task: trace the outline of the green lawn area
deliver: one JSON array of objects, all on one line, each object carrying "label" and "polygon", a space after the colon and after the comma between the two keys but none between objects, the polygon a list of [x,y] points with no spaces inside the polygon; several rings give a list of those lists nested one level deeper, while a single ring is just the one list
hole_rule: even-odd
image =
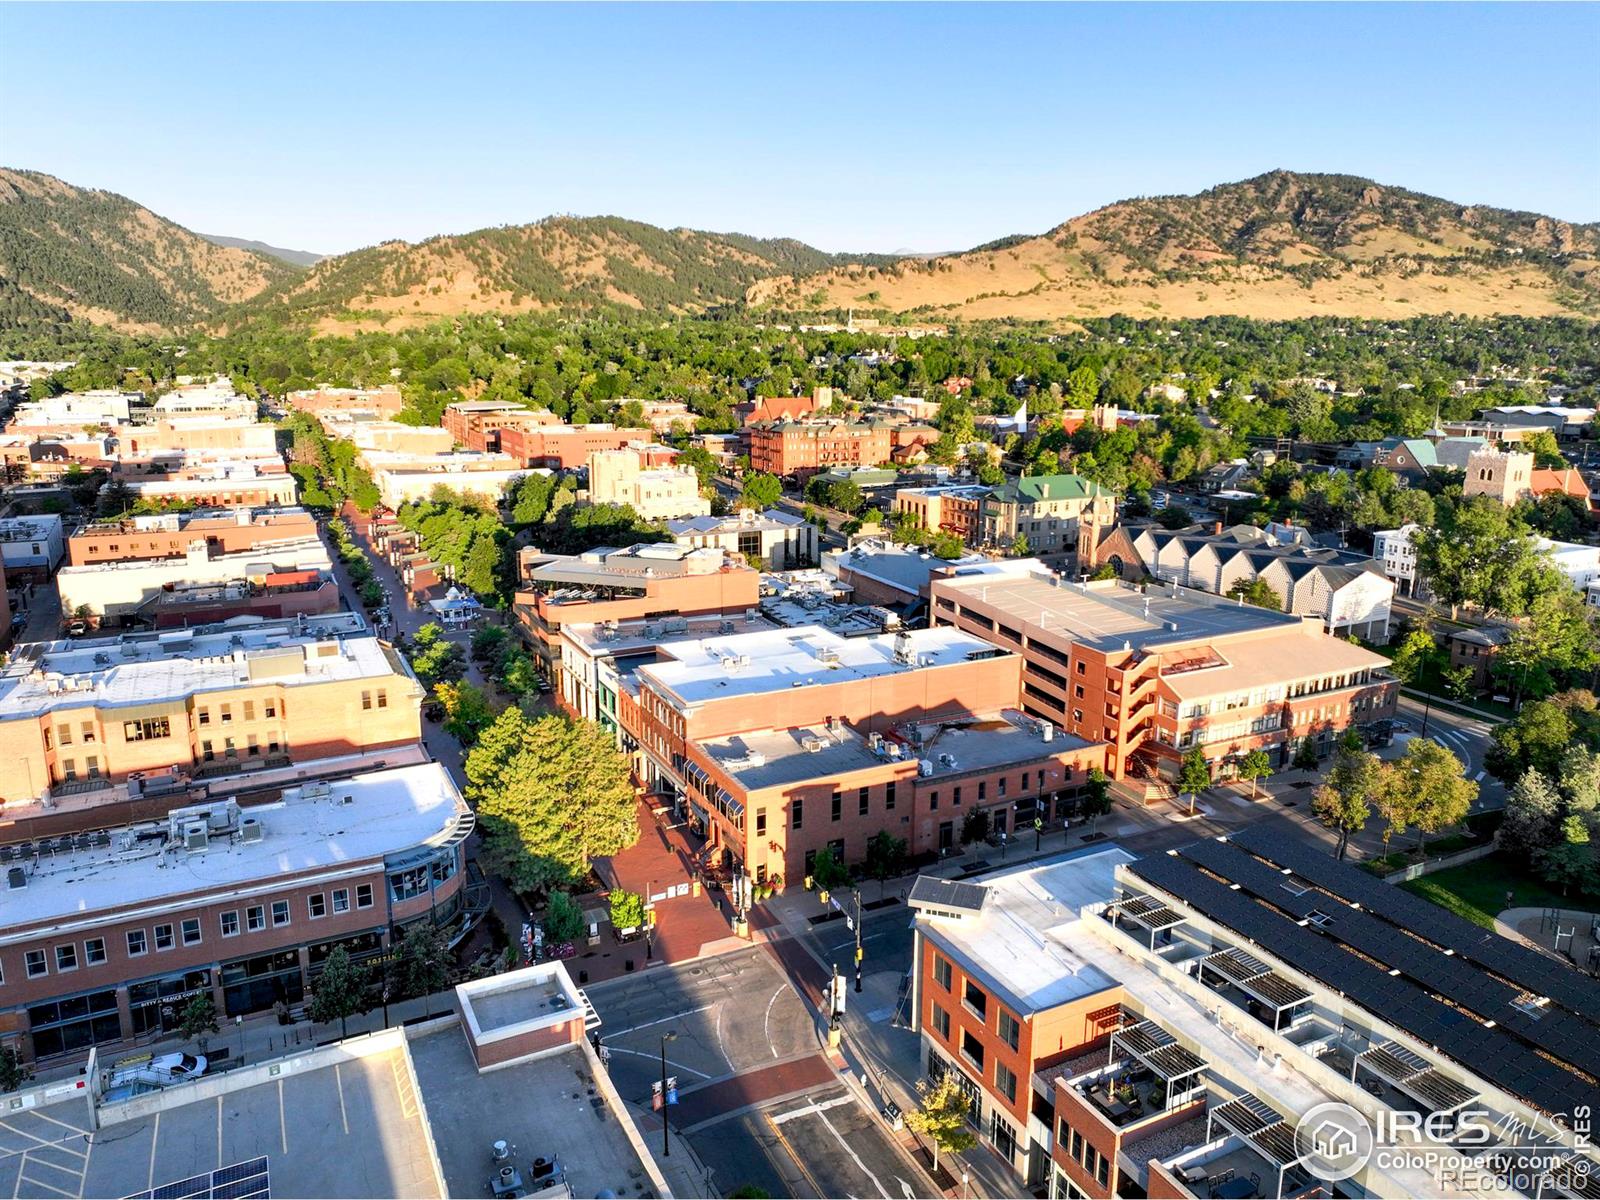
[{"label": "green lawn area", "polygon": [[1468,864],[1435,872],[1400,884],[1404,888],[1481,926],[1493,928],[1494,917],[1506,907],[1506,892],[1513,892],[1513,907],[1548,907],[1600,911],[1600,897],[1578,893],[1562,896],[1546,886],[1510,859],[1494,854]]}]

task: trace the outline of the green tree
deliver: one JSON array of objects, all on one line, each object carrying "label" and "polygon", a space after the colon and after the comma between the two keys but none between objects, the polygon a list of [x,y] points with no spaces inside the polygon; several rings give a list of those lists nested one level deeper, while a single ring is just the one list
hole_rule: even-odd
[{"label": "green tree", "polygon": [[1397,649],[1391,664],[1394,673],[1403,683],[1414,686],[1427,675],[1430,668],[1438,665],[1441,659],[1440,649],[1432,633],[1425,629],[1418,628],[1410,631]]},{"label": "green tree", "polygon": [[1562,454],[1554,433],[1547,429],[1534,431],[1523,439],[1520,449],[1534,455],[1536,469],[1565,469],[1569,464]]},{"label": "green tree", "polygon": [[744,506],[764,511],[776,505],[782,496],[782,485],[780,480],[769,474],[757,472],[749,475],[744,479],[741,494],[741,501]]},{"label": "green tree", "polygon": [[1518,703],[1526,694],[1542,699],[1556,692],[1562,683],[1588,674],[1600,660],[1600,610],[1586,604],[1576,589],[1563,580],[1533,598],[1526,618],[1515,625],[1510,638],[1494,659],[1491,671],[1511,688]]},{"label": "green tree", "polygon": [[1418,835],[1417,852],[1425,853],[1426,837],[1456,825],[1466,817],[1478,793],[1478,784],[1464,777],[1462,761],[1441,744],[1428,738],[1417,737],[1408,742],[1403,756],[1383,765],[1377,793],[1378,810],[1386,819],[1385,843],[1394,834],[1403,834],[1409,828],[1415,828]]},{"label": "green tree", "polygon": [[1465,701],[1471,698],[1475,690],[1475,673],[1472,666],[1465,666],[1444,669],[1441,676],[1444,690],[1449,697],[1458,701]]},{"label": "green tree", "polygon": [[1193,814],[1198,794],[1211,786],[1211,771],[1203,752],[1198,746],[1185,753],[1181,761],[1177,789],[1180,795],[1189,795],[1188,813]]},{"label": "green tree", "polygon": [[312,1021],[323,1025],[338,1019],[341,1027],[341,1038],[347,1037],[347,1017],[366,1011],[366,990],[369,972],[365,966],[353,963],[346,948],[338,945],[327,957],[313,987],[310,1014]]},{"label": "green tree", "polygon": [[215,1004],[209,992],[201,991],[189,997],[179,1012],[179,1033],[184,1040],[192,1040],[207,1034],[216,1034],[219,1028]]},{"label": "green tree", "polygon": [[1309,734],[1300,740],[1292,760],[1292,767],[1298,770],[1315,771],[1319,763],[1316,738]]},{"label": "green tree", "polygon": [[543,926],[547,945],[574,941],[582,935],[587,925],[582,907],[567,892],[556,890],[549,895]]},{"label": "green tree", "polygon": [[934,535],[929,545],[930,552],[935,556],[942,559],[951,560],[959,558],[967,551],[960,537],[954,533],[947,531],[942,531]]},{"label": "green tree", "polygon": [[846,885],[851,881],[848,869],[834,854],[831,848],[825,847],[817,853],[814,859],[811,874],[814,886],[821,892],[830,892]]},{"label": "green tree", "polygon": [[479,597],[492,599],[500,593],[501,587],[500,575],[504,561],[503,552],[493,536],[482,535],[474,540],[467,556],[466,567],[460,577],[463,584]]},{"label": "green tree", "polygon": [[1376,794],[1381,778],[1381,765],[1376,756],[1365,750],[1358,741],[1342,742],[1324,784],[1314,794],[1311,806],[1314,817],[1325,827],[1335,832],[1337,839],[1335,854],[1341,861],[1346,855],[1350,837],[1364,828],[1371,814],[1371,803]]},{"label": "green tree", "polygon": [[446,987],[449,981],[452,956],[446,931],[432,920],[424,919],[406,927],[389,963],[389,984],[395,995],[405,998],[425,998],[425,1014],[431,1016],[431,997]]},{"label": "green tree", "polygon": [[1170,505],[1156,514],[1156,521],[1163,529],[1172,530],[1182,529],[1194,523],[1193,517],[1187,508],[1175,504]]},{"label": "green tree", "polygon": [[470,647],[471,658],[475,661],[497,666],[507,651],[510,636],[504,626],[494,625],[485,625],[473,632]]},{"label": "green tree", "polygon": [[29,1077],[28,1071],[16,1049],[10,1045],[0,1046],[0,1094],[5,1094],[19,1090]]},{"label": "green tree", "polygon": [[1505,852],[1526,863],[1536,863],[1543,853],[1554,846],[1561,832],[1562,816],[1562,798],[1546,776],[1536,769],[1530,768],[1522,773],[1508,794],[1501,824],[1496,832],[1496,844]]},{"label": "green tree", "polygon": [[495,715],[488,696],[483,690],[470,683],[464,681],[457,683],[441,682],[434,686],[434,694],[445,710],[444,729],[465,746],[472,745],[484,729],[493,723]]},{"label": "green tree", "polygon": [[522,891],[550,884],[572,885],[584,876],[593,857],[618,853],[638,840],[636,803],[628,760],[616,748],[611,734],[592,723],[553,715],[530,721],[514,706],[505,710],[483,734],[466,759],[467,797],[475,804],[485,836],[480,859]]},{"label": "green tree", "polygon": [[548,512],[556,484],[553,476],[536,473],[532,473],[519,479],[511,490],[511,519],[513,524],[525,526],[540,523]]},{"label": "green tree", "polygon": [[1561,823],[1559,840],[1539,856],[1538,863],[1543,878],[1553,886],[1559,887],[1565,896],[1574,888],[1581,892],[1593,890],[1595,882],[1595,860],[1589,828],[1582,818],[1571,814]]},{"label": "green tree", "polygon": [[1011,557],[1022,558],[1029,557],[1032,553],[1031,545],[1025,533],[1019,532],[1013,538],[1008,552]]},{"label": "green tree", "polygon": [[866,846],[865,867],[867,874],[883,883],[903,870],[907,852],[907,840],[895,836],[886,830],[880,830],[869,839]]},{"label": "green tree", "polygon": [[1091,834],[1095,830],[1099,818],[1109,813],[1112,807],[1112,799],[1110,789],[1110,781],[1102,768],[1094,767],[1089,770],[1082,801],[1082,809],[1089,822]]},{"label": "green tree", "polygon": [[1442,511],[1436,528],[1420,530],[1414,538],[1418,571],[1438,599],[1449,606],[1453,620],[1464,603],[1474,605],[1488,612],[1519,616],[1530,597],[1531,577],[1546,565],[1521,526],[1494,498],[1472,497]]},{"label": "green tree", "polygon": [[644,898],[638,893],[618,888],[611,891],[609,912],[611,924],[617,930],[637,929],[645,925],[646,913]]},{"label": "green tree", "polygon": [[978,1143],[968,1121],[970,1103],[956,1073],[950,1069],[936,1083],[922,1080],[917,1083],[919,1107],[905,1116],[906,1125],[916,1133],[928,1139],[933,1148],[933,1168],[937,1174],[940,1155],[966,1152]]},{"label": "green tree", "polygon": [[1487,756],[1487,768],[1503,781],[1513,782],[1528,768],[1536,768],[1548,778],[1556,778],[1568,748],[1575,744],[1600,749],[1600,708],[1593,693],[1583,690],[1573,690],[1543,700],[1526,703],[1514,720],[1497,725],[1491,732],[1493,747]]},{"label": "green tree", "polygon": [[1236,773],[1238,778],[1252,782],[1252,801],[1258,796],[1259,780],[1268,777],[1273,773],[1271,758],[1264,749],[1256,748],[1248,752],[1239,762]]},{"label": "green tree", "polygon": [[1230,598],[1241,598],[1248,604],[1275,612],[1282,612],[1283,604],[1277,592],[1264,580],[1257,578],[1250,580],[1241,580],[1232,585],[1225,594]]}]

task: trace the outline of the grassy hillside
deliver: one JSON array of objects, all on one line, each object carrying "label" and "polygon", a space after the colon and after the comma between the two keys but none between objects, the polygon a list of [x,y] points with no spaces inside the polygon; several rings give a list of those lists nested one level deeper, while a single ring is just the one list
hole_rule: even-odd
[{"label": "grassy hillside", "polygon": [[939,317],[1052,319],[1112,315],[1195,317],[1225,313],[1273,320],[1321,315],[1392,317],[1448,312],[1472,315],[1600,314],[1600,228],[1498,209],[1465,206],[1349,176],[1297,174],[1279,171],[1191,196],[1128,200],[1073,219],[1041,236],[1005,238],[961,254],[899,262],[888,268],[848,267],[810,276],[761,281],[749,293],[751,304],[779,307],[865,307]]},{"label": "grassy hillside", "polygon": [[41,173],[0,168],[0,320],[8,324],[54,322],[62,313],[128,331],[170,328],[198,321],[298,273],[285,263],[242,249],[217,246],[115,193],[75,187]]}]

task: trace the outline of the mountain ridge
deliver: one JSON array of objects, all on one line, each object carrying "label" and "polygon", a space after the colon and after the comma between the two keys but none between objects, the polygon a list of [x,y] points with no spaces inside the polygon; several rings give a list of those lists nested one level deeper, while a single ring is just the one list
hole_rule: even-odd
[{"label": "mountain ridge", "polygon": [[308,267],[331,256],[314,252],[277,247],[259,240],[201,233],[197,235],[214,245],[251,251],[281,260],[293,266]]},{"label": "mountain ridge", "polygon": [[844,309],[934,319],[1069,320],[1086,316],[1402,317],[1447,312],[1468,315],[1600,315],[1600,224],[1569,223],[1535,213],[1460,204],[1355,176],[1275,171],[1189,195],[1142,197],[1108,204],[1035,235],[1012,234],[954,254],[832,254],[792,239],[659,227],[617,216],[557,216],[410,242],[388,241],[298,267],[271,254],[295,254],[257,242],[195,234],[114,193],[78,188],[43,173],[0,168],[0,327],[82,320],[126,330],[233,329],[261,320],[341,333],[480,312],[645,312],[666,316],[733,311],[776,314]]}]

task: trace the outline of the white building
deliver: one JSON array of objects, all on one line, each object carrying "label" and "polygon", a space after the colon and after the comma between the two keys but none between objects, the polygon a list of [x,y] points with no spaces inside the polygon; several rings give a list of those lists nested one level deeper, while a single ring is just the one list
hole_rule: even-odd
[{"label": "white building", "polygon": [[5,578],[14,582],[19,579],[43,580],[49,577],[61,563],[66,551],[63,521],[59,515],[48,514],[36,516],[19,516],[0,519],[0,559],[3,563]]},{"label": "white building", "polygon": [[66,393],[30,402],[19,407],[9,423],[13,426],[96,425],[126,423],[130,418],[130,404],[144,400],[143,393],[103,389],[76,393]]},{"label": "white building", "polygon": [[1600,580],[1600,546],[1595,546],[1562,542],[1539,538],[1536,543],[1538,548],[1565,577],[1581,592]]},{"label": "white building", "polygon": [[659,520],[710,515],[710,501],[701,495],[697,473],[691,468],[666,467],[646,468],[641,465],[639,452],[631,449],[593,451],[588,458],[588,499],[593,504],[607,503],[629,505],[643,520]]},{"label": "white building", "polygon": [[815,563],[817,554],[817,530],[800,516],[773,509],[763,512],[745,508],[725,517],[705,516],[669,520],[666,525],[678,545],[694,547],[712,547],[740,554],[750,561],[761,560],[772,570],[790,570]]},{"label": "white building", "polygon": [[460,495],[484,497],[498,502],[511,482],[529,473],[508,455],[462,451],[445,454],[426,455],[398,452],[364,451],[361,456],[371,472],[384,504],[394,509],[405,503],[428,499],[436,488],[443,487]]},{"label": "white building", "polygon": [[245,552],[212,556],[205,542],[195,542],[184,557],[104,563],[61,567],[56,576],[63,613],[72,614],[87,608],[89,615],[106,620],[136,615],[142,608],[154,603],[170,584],[219,584],[242,580],[264,585],[267,575],[288,571],[313,570],[331,576],[332,564],[320,538],[294,538],[277,543],[259,543]]},{"label": "white building", "polygon": [[1373,560],[1382,564],[1383,573],[1396,584],[1397,593],[1406,597],[1417,592],[1416,553],[1413,539],[1420,527],[1415,523],[1408,523],[1396,529],[1381,531],[1374,534]]}]

